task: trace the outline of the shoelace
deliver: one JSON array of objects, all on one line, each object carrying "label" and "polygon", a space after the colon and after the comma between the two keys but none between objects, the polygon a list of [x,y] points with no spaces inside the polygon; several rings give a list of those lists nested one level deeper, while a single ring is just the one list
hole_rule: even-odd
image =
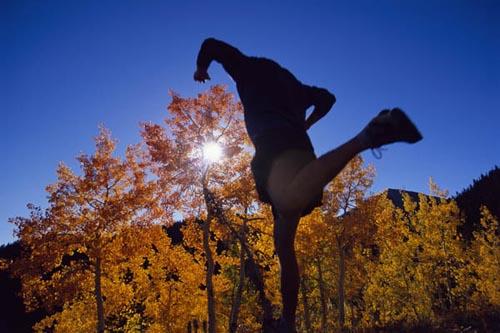
[{"label": "shoelace", "polygon": [[372,147],[371,152],[375,159],[381,159],[383,154],[382,153],[382,152],[388,150],[385,148],[379,147],[377,148],[373,148]]}]

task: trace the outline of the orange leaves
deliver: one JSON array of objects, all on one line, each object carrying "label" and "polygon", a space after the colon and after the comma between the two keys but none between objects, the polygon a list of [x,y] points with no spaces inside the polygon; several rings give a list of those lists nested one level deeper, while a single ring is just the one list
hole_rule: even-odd
[{"label": "orange leaves", "polygon": [[371,187],[375,174],[374,168],[371,165],[363,166],[363,159],[358,155],[349,162],[339,175],[337,175],[331,183],[327,186],[327,190],[325,196],[328,208],[331,214],[345,214],[363,200],[367,190]]},{"label": "orange leaves", "polygon": [[[173,206],[185,213],[198,215],[199,207],[203,205],[202,190],[204,183],[214,192],[223,191],[225,198],[232,193],[234,199],[237,193],[250,193],[253,186],[243,175],[249,173],[248,140],[243,123],[243,114],[241,104],[235,101],[233,95],[222,86],[213,86],[206,92],[200,94],[195,98],[184,98],[171,91],[172,100],[168,108],[169,114],[165,122],[166,128],[156,124],[143,124],[141,133],[150,155],[152,163],[152,170],[156,175],[163,192],[162,201],[165,205]],[[208,142],[215,142],[222,148],[224,155],[220,161],[212,162],[203,159],[203,145]],[[241,179],[245,184],[245,191],[235,191],[235,184]],[[242,185],[236,185],[240,190]]]},{"label": "orange leaves", "polygon": [[[223,134],[227,139],[234,135],[234,131],[242,133],[238,128],[238,118],[241,123],[242,117],[242,108],[240,104],[235,102],[232,94],[226,92],[224,87],[220,86],[213,86],[208,92],[199,94],[197,98],[183,98],[174,93],[171,93],[172,101],[168,107],[170,117],[164,121],[175,138],[184,138],[194,145],[200,145],[207,141],[218,141]],[[223,133],[227,129],[227,133]]]},{"label": "orange leaves", "polygon": [[[25,253],[15,265],[15,273],[23,279],[23,291],[30,306],[36,306],[29,300],[40,299],[47,308],[59,307],[68,302],[73,302],[79,297],[94,297],[95,281],[103,279],[94,268],[98,262],[104,275],[111,273],[110,268],[126,259],[144,246],[143,242],[134,242],[132,237],[127,243],[122,243],[122,252],[118,253],[113,250],[119,240],[128,234],[123,230],[141,230],[131,229],[135,226],[142,228],[153,223],[161,213],[158,206],[156,183],[147,179],[145,155],[138,147],[128,147],[125,160],[113,156],[116,144],[108,130],[102,127],[95,139],[95,152],[91,155],[82,154],[76,159],[80,162],[81,174],[76,174],[64,164],[60,164],[57,170],[58,181],[46,188],[49,194],[49,206],[45,212],[33,207],[30,218],[19,218],[12,220],[16,225],[16,231],[25,249]],[[108,298],[108,305],[111,305],[112,298]]]},{"label": "orange leaves", "polygon": [[[57,169],[57,181],[47,187],[50,202],[46,211],[29,205],[30,217],[10,219],[23,246],[23,256],[13,263],[0,260],[0,269],[7,267],[22,279],[24,302],[29,309],[44,307],[53,313],[35,326],[39,330],[56,325],[55,331],[95,331],[98,280],[107,330],[175,332],[185,331],[187,321],[207,319],[207,305],[211,304],[219,319],[219,328],[223,331],[231,309],[239,309],[239,328],[257,328],[255,319],[262,315],[259,294],[251,281],[258,281],[252,263],[261,268],[266,295],[275,305],[279,304],[279,268],[274,252],[272,215],[268,206],[261,206],[256,200],[253,177],[249,168],[252,149],[244,128],[242,107],[223,86],[215,86],[192,99],[173,93],[165,124],[142,123],[142,144],[128,147],[123,158],[115,155],[116,141],[103,126],[95,138],[95,152],[77,157],[81,169],[75,172],[62,162]],[[483,211],[483,230],[476,232],[468,257],[464,255],[456,229],[461,220],[455,203],[443,198],[447,194],[431,182],[431,191],[440,198],[421,197],[419,203],[407,197],[398,209],[386,198],[378,197],[365,200],[365,195],[373,180],[375,170],[358,156],[329,184],[324,197],[325,204],[301,221],[296,240],[296,250],[305,283],[313,327],[326,331],[344,321],[346,326],[369,325],[433,317],[432,311],[447,304],[457,304],[473,292],[469,303],[480,309],[485,304],[498,306],[498,222],[487,211]],[[224,154],[220,160],[211,162],[203,159],[202,148],[206,142],[215,142],[222,147]],[[182,244],[174,246],[162,226],[175,226],[173,217],[182,218]],[[217,272],[209,275],[208,253]],[[213,299],[206,298],[209,282],[213,289]],[[344,307],[345,316],[334,316]]]},{"label": "orange leaves", "polygon": [[[250,168],[249,141],[244,127],[242,107],[223,86],[213,86],[206,92],[200,94],[195,98],[184,98],[171,91],[172,101],[168,107],[169,115],[165,121],[166,128],[153,124],[143,124],[142,135],[148,148],[152,162],[152,169],[162,190],[161,203],[180,211],[188,225],[185,235],[187,241],[203,255],[199,260],[207,263],[206,280],[209,321],[215,326],[215,289],[218,296],[229,292],[227,280],[223,275],[212,275],[215,261],[222,265],[231,266],[229,257],[216,251],[213,236],[219,239],[230,240],[228,244],[233,244],[237,237],[233,233],[238,230],[236,214],[247,216],[252,206],[257,206]],[[208,144],[220,147],[224,153],[221,158],[212,160],[206,159],[204,148]],[[224,223],[212,223],[212,220],[224,220]],[[203,227],[203,238],[200,232]]]}]

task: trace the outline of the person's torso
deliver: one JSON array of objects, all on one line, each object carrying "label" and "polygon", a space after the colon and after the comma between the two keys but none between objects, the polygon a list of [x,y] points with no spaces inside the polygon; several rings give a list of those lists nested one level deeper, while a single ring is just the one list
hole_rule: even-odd
[{"label": "person's torso", "polygon": [[249,57],[239,77],[235,78],[238,92],[244,108],[245,116],[245,122],[249,136],[253,139],[264,133],[274,129],[283,128],[294,128],[298,130],[304,130],[305,122],[305,113],[308,106],[302,83],[293,76],[290,72],[271,60],[262,58]]}]

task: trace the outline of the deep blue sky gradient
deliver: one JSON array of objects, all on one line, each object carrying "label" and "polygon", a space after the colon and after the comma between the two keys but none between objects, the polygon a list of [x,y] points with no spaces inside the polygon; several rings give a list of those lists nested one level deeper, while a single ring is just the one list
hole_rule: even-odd
[{"label": "deep blue sky gradient", "polygon": [[[378,170],[373,192],[390,187],[427,192],[429,176],[453,194],[470,184],[472,180],[500,163],[500,140],[498,132],[500,119],[500,1],[471,0],[435,1],[431,0],[385,1],[53,1],[2,0],[0,4],[0,86],[1,136],[0,244],[12,241],[12,226],[6,222],[9,217],[28,214],[25,206],[28,201],[46,207],[45,186],[55,181],[55,169],[60,160],[76,169],[75,156],[81,152],[92,153],[94,136],[100,123],[108,127],[119,141],[119,151],[123,152],[125,146],[139,141],[139,123],[143,121],[160,122],[166,115],[165,107],[169,102],[168,90],[172,89],[186,96],[192,96],[209,87],[192,81],[196,54],[203,39],[212,36],[230,42],[247,54],[264,56],[274,59],[290,70],[305,83],[325,87],[335,93],[338,101],[333,110],[310,133],[318,153],[322,153],[351,137],[383,107],[399,106],[407,111],[422,131],[425,140],[414,146],[399,144],[390,146],[381,160],[375,160],[368,151],[362,156]],[[234,85],[218,64],[209,68],[213,83],[225,83],[234,92]]]}]

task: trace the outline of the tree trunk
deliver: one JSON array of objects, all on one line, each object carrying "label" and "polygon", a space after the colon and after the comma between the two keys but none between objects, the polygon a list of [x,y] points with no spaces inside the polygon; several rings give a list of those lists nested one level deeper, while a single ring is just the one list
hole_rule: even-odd
[{"label": "tree trunk", "polygon": [[318,279],[320,295],[321,309],[321,332],[323,333],[327,333],[327,299],[324,284],[323,274],[322,269],[321,262],[319,259],[315,261],[317,266],[318,272]]},{"label": "tree trunk", "polygon": [[272,327],[274,322],[273,317],[273,311],[272,304],[267,297],[265,291],[265,287],[263,277],[258,265],[254,260],[254,256],[244,238],[238,233],[227,219],[220,204],[206,186],[204,186],[204,191],[205,201],[207,205],[208,212],[212,212],[219,222],[229,229],[232,235],[239,239],[247,258],[249,274],[250,278],[255,286],[259,293],[259,300],[261,304],[263,312],[263,332],[271,332],[274,328]]},{"label": "tree trunk", "polygon": [[345,247],[339,243],[338,245],[339,251],[339,258],[338,267],[339,271],[338,284],[338,290],[339,324],[342,331],[345,327]]},{"label": "tree trunk", "polygon": [[171,333],[172,331],[171,309],[172,307],[172,290],[173,286],[171,284],[169,287],[168,296],[168,300],[166,308],[167,308],[167,318],[169,319],[167,323],[167,333]]},{"label": "tree trunk", "polygon": [[239,279],[236,291],[233,299],[230,316],[229,327],[229,333],[236,333],[238,325],[238,319],[241,302],[245,273],[244,266],[245,260],[244,243],[243,245],[245,235],[246,225],[246,218],[243,223],[240,235],[244,239],[240,239],[240,252],[239,275]]},{"label": "tree trunk", "polygon": [[203,245],[206,258],[207,267],[206,278],[207,297],[208,305],[208,333],[216,333],[216,323],[215,300],[213,282],[214,267],[214,263],[211,250],[209,241],[210,233],[210,221],[212,217],[209,214],[203,226]]},{"label": "tree trunk", "polygon": [[452,297],[451,286],[450,286],[452,279],[451,275],[451,271],[448,258],[449,258],[448,253],[446,246],[446,242],[445,233],[443,229],[441,229],[441,240],[442,248],[444,255],[445,259],[446,279],[446,298],[448,302],[448,304],[446,304],[446,309],[444,310],[449,310],[451,307],[453,303]]},{"label": "tree trunk", "polygon": [[300,283],[304,312],[304,318],[306,333],[311,333],[311,324],[310,313],[310,309],[308,301],[306,286],[305,282],[305,278],[301,278],[303,279],[300,279]]},{"label": "tree trunk", "polygon": [[222,224],[229,229],[232,235],[239,239],[247,258],[248,268],[248,275],[255,286],[259,293],[259,299],[263,312],[263,332],[269,332],[273,330],[273,311],[272,304],[267,297],[265,291],[265,287],[263,277],[258,265],[257,264],[254,259],[254,255],[246,242],[246,239],[240,235],[226,218],[221,206],[212,193],[205,187],[204,189],[206,202],[210,204],[210,210],[218,220]]},{"label": "tree trunk", "polygon": [[95,284],[95,288],[94,292],[96,303],[97,314],[96,333],[104,333],[105,326],[104,315],[104,310],[102,293],[101,286],[101,261],[100,257],[97,257],[95,263],[95,270],[94,274]]},{"label": "tree trunk", "polygon": [[210,245],[210,227],[211,221],[214,215],[213,213],[214,209],[214,200],[212,195],[207,186],[206,178],[208,173],[208,168],[203,175],[202,183],[203,185],[203,192],[207,213],[207,217],[205,222],[203,225],[203,246],[206,258],[207,268],[206,279],[208,314],[208,333],[217,333],[215,305],[215,299],[213,283],[214,266],[214,262]]}]

